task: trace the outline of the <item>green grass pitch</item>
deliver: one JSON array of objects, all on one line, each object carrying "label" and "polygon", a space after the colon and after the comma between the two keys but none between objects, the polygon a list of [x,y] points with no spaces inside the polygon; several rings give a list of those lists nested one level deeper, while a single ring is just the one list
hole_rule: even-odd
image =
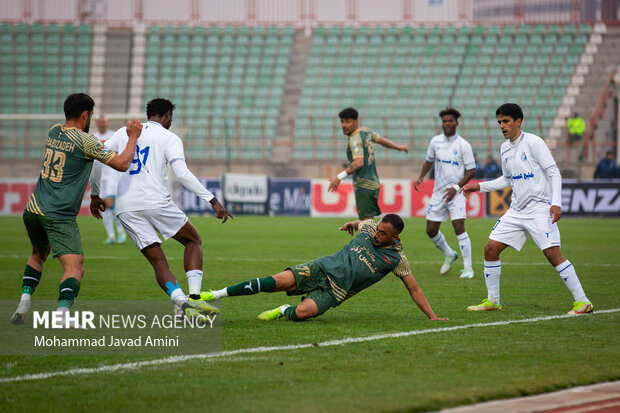
[{"label": "green grass pitch", "polygon": [[[451,318],[448,323],[430,322],[415,306],[401,282],[392,275],[317,319],[302,323],[257,321],[257,313],[284,303],[295,304],[300,299],[279,293],[223,299],[223,351],[314,343],[384,334],[445,328],[445,331],[329,346],[317,345],[298,349],[276,350],[162,364],[95,373],[68,375],[25,381],[0,382],[0,411],[168,411],[174,410],[239,411],[426,411],[491,399],[513,397],[620,378],[620,312],[605,312],[586,316],[490,326],[485,324],[565,314],[572,307],[572,297],[555,271],[530,239],[520,253],[509,249],[502,254],[502,312],[470,313],[464,308],[487,297],[482,272],[482,249],[495,220],[490,219],[468,220],[466,224],[472,243],[476,277],[472,280],[459,280],[460,258],[447,276],[438,275],[443,256],[426,237],[423,219],[408,219],[401,238],[415,275],[438,316]],[[350,237],[337,229],[345,219],[242,217],[222,225],[213,218],[192,218],[203,238],[205,273],[203,288],[220,288],[246,279],[280,272],[286,267],[337,251]],[[79,221],[84,245],[86,272],[79,299],[169,299],[156,284],[151,267],[132,244],[106,246],[101,222],[82,216]],[[575,266],[586,292],[597,310],[620,309],[619,219],[563,219],[560,223],[564,254]],[[20,216],[0,218],[0,299],[19,301],[21,276],[30,248]],[[159,358],[141,356],[0,356],[0,379]],[[49,259],[34,299],[56,299],[61,268],[57,260]],[[181,246],[172,240],[163,244],[172,269],[186,290]],[[441,228],[453,248],[457,245],[452,227],[446,222]],[[6,320],[0,320],[2,330],[12,328]],[[480,323],[470,328],[447,329]]]}]

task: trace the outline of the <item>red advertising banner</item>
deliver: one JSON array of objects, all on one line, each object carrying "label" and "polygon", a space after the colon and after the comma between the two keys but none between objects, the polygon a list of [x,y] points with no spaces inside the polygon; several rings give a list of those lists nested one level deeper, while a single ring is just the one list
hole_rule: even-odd
[{"label": "red advertising banner", "polygon": [[[14,179],[10,178],[0,180],[0,215],[21,215],[36,184],[36,179]],[[79,215],[90,215],[89,207],[90,201],[89,187],[85,192]]]},{"label": "red advertising banner", "polygon": [[[324,217],[332,216],[357,217],[357,210],[355,204],[355,199],[352,182],[347,180],[340,184],[336,192],[328,192],[329,183],[327,179],[322,180],[316,179],[311,181],[312,203],[311,212],[311,216]],[[379,199],[379,205],[381,210],[384,214],[389,213],[395,213],[405,217],[410,216],[411,203],[410,180],[388,179],[383,179],[381,185]]]},{"label": "red advertising banner", "polygon": [[[431,198],[434,181],[430,180],[424,181],[420,186],[420,192],[416,191],[412,180],[389,179],[382,179],[379,198],[379,205],[383,214],[396,213],[403,217],[425,217],[428,204]],[[337,216],[356,217],[357,213],[352,182],[346,180],[340,184],[337,191],[332,193],[327,191],[329,184],[328,180],[312,180],[311,184],[312,198],[311,216]],[[476,193],[471,195],[467,201],[467,211],[468,217],[484,217],[486,213],[486,194]]]}]

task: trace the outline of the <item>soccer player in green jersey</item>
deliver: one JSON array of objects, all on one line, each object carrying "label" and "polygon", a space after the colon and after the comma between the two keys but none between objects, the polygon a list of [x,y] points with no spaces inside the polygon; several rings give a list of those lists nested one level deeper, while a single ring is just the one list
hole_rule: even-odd
[{"label": "soccer player in green jersey", "polygon": [[339,113],[343,133],[347,136],[347,157],[350,164],[335,177],[331,178],[328,191],[335,191],[342,180],[353,173],[353,184],[358,215],[361,220],[372,218],[381,214],[378,204],[379,190],[380,186],[375,164],[374,143],[377,143],[385,147],[408,153],[408,148],[404,145],[399,145],[386,138],[380,136],[367,127],[359,127],[358,112],[353,108],[346,108]]},{"label": "soccer player in green jersey", "polygon": [[321,315],[330,308],[338,306],[347,299],[376,283],[392,272],[401,279],[414,302],[427,316],[430,320],[449,320],[436,316],[413,275],[398,236],[405,226],[402,220],[397,214],[388,214],[378,223],[372,219],[345,223],[340,229],[353,235],[356,230],[360,231],[351,241],[335,254],[292,267],[272,276],[252,279],[220,290],[203,292],[200,297],[208,301],[228,296],[252,295],[261,292],[285,292],[289,295],[306,295],[299,305],[292,307],[286,304],[258,315],[259,320],[273,320],[283,317],[293,321],[301,321]]},{"label": "soccer player in green jersey", "polygon": [[[130,143],[120,155],[104,148],[97,138],[88,133],[94,106],[93,98],[83,93],[68,95],[64,103],[66,121],[64,125],[58,124],[53,126],[48,133],[41,172],[34,190],[28,201],[23,214],[23,218],[32,246],[32,253],[25,267],[22,283],[22,296],[17,309],[9,321],[13,324],[23,324],[30,307],[31,297],[40,281],[44,263],[50,253],[61,262],[64,272],[59,288],[58,311],[68,311],[77,297],[84,272],[81,238],[76,220],[95,159],[100,161],[119,171],[126,171],[131,164],[142,126],[138,120],[130,120],[126,126],[130,134]],[[100,198],[97,202],[104,203]]]}]

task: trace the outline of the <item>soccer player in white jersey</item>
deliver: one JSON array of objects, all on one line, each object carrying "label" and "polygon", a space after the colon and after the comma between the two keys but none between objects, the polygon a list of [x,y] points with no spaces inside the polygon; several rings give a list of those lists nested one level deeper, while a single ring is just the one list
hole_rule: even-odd
[{"label": "soccer player in white jersey", "polygon": [[[104,244],[124,243],[126,239],[126,234],[120,222],[115,216],[114,212],[117,184],[121,173],[109,167],[104,167],[101,171],[101,191],[102,198],[106,204],[106,209],[102,214],[102,220],[107,234],[107,238],[104,242]],[[114,131],[108,129],[109,124],[107,118],[100,116],[95,121],[97,131],[92,134],[97,137],[102,144],[113,135]],[[118,235],[115,235],[115,225],[116,231]]]},{"label": "soccer player in white jersey", "polygon": [[432,138],[428,147],[426,160],[422,167],[421,173],[414,186],[417,191],[424,178],[434,165],[435,169],[435,179],[432,197],[427,208],[427,234],[436,247],[444,253],[445,259],[440,271],[442,275],[448,273],[459,254],[450,247],[440,229],[441,222],[446,221],[449,213],[459,245],[464,265],[460,278],[470,279],[474,277],[471,254],[471,241],[465,229],[466,207],[466,198],[457,191],[474,177],[476,169],[475,160],[471,146],[464,138],[457,134],[458,119],[461,115],[455,108],[446,108],[438,114],[442,121],[443,133]]},{"label": "soccer player in white jersey", "polygon": [[562,215],[561,204],[561,190],[562,182],[560,172],[549,149],[540,137],[522,131],[523,112],[519,105],[512,103],[505,103],[496,110],[497,121],[506,140],[501,146],[502,176],[492,181],[468,184],[460,190],[466,196],[475,191],[488,192],[512,186],[512,201],[509,209],[497,222],[493,228],[484,249],[484,270],[488,296],[481,304],[467,307],[471,311],[501,310],[499,287],[501,270],[500,253],[508,246],[520,251],[529,234],[549,261],[555,268],[574,297],[573,309],[568,314],[582,314],[592,312],[593,306],[586,296],[573,266],[560,252],[560,235],[557,224]]},{"label": "soccer player in white jersey", "polygon": [[[184,213],[172,202],[167,183],[168,179],[167,166],[170,165],[180,182],[189,190],[212,205],[216,217],[225,222],[229,217],[235,219],[222,205],[198,180],[186,166],[182,141],[178,136],[169,130],[175,106],[168,99],[156,98],[147,103],[146,109],[148,121],[143,124],[143,133],[137,143],[135,156],[130,167],[121,177],[118,184],[116,214],[133,242],[153,266],[158,284],[183,311],[187,316],[196,316],[204,319],[204,312],[216,312],[220,310],[200,299],[203,259],[200,235]],[[189,301],[170,270],[158,236],[158,231],[164,239],[173,238],[184,245],[184,266],[189,287]],[[126,128],[121,128],[104,145],[109,148],[124,148],[127,143]],[[102,202],[91,202],[91,211],[97,218],[104,207]],[[97,172],[95,174],[91,187],[91,194],[96,195],[99,189]]]}]

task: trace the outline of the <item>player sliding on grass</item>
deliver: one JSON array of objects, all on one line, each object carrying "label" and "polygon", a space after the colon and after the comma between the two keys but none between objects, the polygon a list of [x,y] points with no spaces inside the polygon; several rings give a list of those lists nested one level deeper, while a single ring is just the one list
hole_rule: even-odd
[{"label": "player sliding on grass", "polygon": [[200,297],[208,301],[230,296],[251,295],[261,292],[277,292],[284,291],[289,295],[306,295],[299,305],[292,307],[286,304],[258,315],[259,320],[273,320],[283,317],[293,321],[302,321],[322,314],[332,307],[336,307],[347,299],[377,282],[391,271],[402,280],[417,306],[432,320],[449,320],[436,316],[412,274],[408,261],[404,254],[399,237],[404,227],[404,223],[398,215],[388,214],[378,223],[372,219],[347,223],[339,230],[348,231],[352,236],[357,229],[359,232],[347,245],[331,256],[325,256],[309,262],[295,266],[273,276],[252,279],[220,290],[203,292]]},{"label": "player sliding on grass", "polygon": [[573,295],[575,302],[569,314],[580,314],[592,312],[593,306],[586,296],[572,264],[562,256],[560,248],[560,234],[556,223],[561,217],[561,190],[562,182],[560,172],[548,147],[540,137],[522,131],[523,112],[519,105],[507,102],[496,110],[497,121],[506,140],[501,146],[502,176],[492,181],[466,184],[460,191],[466,196],[475,191],[487,192],[501,189],[511,186],[513,191],[510,209],[495,223],[484,250],[484,270],[488,296],[481,304],[467,307],[471,311],[501,310],[499,288],[501,269],[500,254],[508,245],[519,251],[530,234],[545,256],[554,267]]}]

